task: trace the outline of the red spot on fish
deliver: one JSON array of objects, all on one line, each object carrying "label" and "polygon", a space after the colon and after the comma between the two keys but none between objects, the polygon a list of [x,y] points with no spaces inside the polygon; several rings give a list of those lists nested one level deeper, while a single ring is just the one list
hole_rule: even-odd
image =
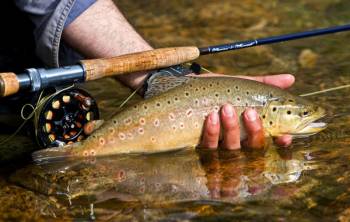
[{"label": "red spot on fish", "polygon": [[130,125],[132,121],[130,117],[126,119],[125,118],[124,122],[126,125]]},{"label": "red spot on fish", "polygon": [[115,133],[115,129],[112,127],[111,126],[108,130],[110,134],[114,134]]},{"label": "red spot on fish", "polygon": [[101,146],[105,145],[105,139],[101,137],[99,139],[99,143]]},{"label": "red spot on fish", "polygon": [[126,137],[124,133],[119,133],[118,135],[120,140],[125,140]]},{"label": "red spot on fish", "polygon": [[180,128],[183,129],[184,129],[184,123],[181,122],[180,124]]},{"label": "red spot on fish", "polygon": [[140,127],[138,130],[138,133],[142,135],[143,133],[144,135],[144,129]]},{"label": "red spot on fish", "polygon": [[145,118],[140,118],[139,122],[141,125],[145,125],[146,123],[146,122]]}]

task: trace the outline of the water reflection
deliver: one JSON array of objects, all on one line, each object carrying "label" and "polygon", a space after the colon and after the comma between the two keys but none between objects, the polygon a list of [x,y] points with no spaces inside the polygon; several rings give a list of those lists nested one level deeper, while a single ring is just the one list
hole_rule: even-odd
[{"label": "water reflection", "polygon": [[267,198],[277,199],[291,197],[296,194],[290,186],[286,191],[281,187],[276,190],[272,189],[274,184],[286,184],[297,181],[301,176],[303,171],[313,169],[308,165],[309,161],[304,153],[292,153],[286,149],[281,155],[274,146],[265,151],[255,152],[204,151],[186,150],[168,153],[149,155],[127,155],[85,160],[70,162],[63,162],[47,165],[32,165],[18,171],[10,177],[12,181],[33,191],[58,198],[61,205],[69,208],[73,217],[87,216],[93,213],[94,217],[98,217],[101,213],[105,216],[113,209],[123,208],[123,203],[132,203],[138,206],[166,205],[164,204],[198,201],[214,201],[236,203]]}]

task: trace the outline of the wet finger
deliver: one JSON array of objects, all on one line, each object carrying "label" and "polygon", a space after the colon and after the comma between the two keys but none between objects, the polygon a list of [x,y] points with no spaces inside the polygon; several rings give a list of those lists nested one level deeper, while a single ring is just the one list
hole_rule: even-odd
[{"label": "wet finger", "polygon": [[244,146],[246,146],[250,148],[259,149],[263,148],[265,144],[265,140],[262,123],[257,113],[254,109],[250,108],[248,108],[243,114],[243,120],[246,130],[247,134],[247,138],[244,142]]},{"label": "wet finger", "polygon": [[222,147],[228,149],[232,150],[239,149],[240,147],[240,130],[238,118],[236,113],[234,109],[231,104],[227,104],[222,107],[221,112],[221,123],[223,127],[223,138]]},{"label": "wet finger", "polygon": [[214,149],[218,147],[219,136],[220,132],[220,125],[219,116],[217,112],[212,112],[207,118],[204,125],[203,137],[202,138],[201,147],[210,148]]},{"label": "wet finger", "polygon": [[289,74],[280,74],[278,75],[274,75],[258,76],[254,77],[248,76],[238,76],[236,77],[247,79],[258,81],[263,83],[276,86],[283,89],[290,87],[295,82],[295,78],[293,75]]},{"label": "wet finger", "polygon": [[292,136],[290,135],[284,135],[279,137],[278,136],[275,140],[275,143],[280,146],[283,147],[287,147],[291,145],[292,141]]}]

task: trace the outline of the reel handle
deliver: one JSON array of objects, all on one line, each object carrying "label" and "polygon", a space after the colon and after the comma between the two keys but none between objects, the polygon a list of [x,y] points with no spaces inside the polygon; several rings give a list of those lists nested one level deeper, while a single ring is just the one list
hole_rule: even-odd
[{"label": "reel handle", "polygon": [[180,47],[164,48],[152,50],[109,58],[95,59],[83,60],[79,61],[84,68],[85,72],[85,81],[99,79],[104,77],[117,75],[140,71],[156,69],[163,68],[179,64],[193,60],[199,57],[200,53],[197,47],[190,46],[188,47]]},{"label": "reel handle", "polygon": [[7,72],[5,73],[0,73],[0,97],[5,97],[14,94],[18,92],[20,88],[20,83],[18,79],[16,74],[11,72]]}]

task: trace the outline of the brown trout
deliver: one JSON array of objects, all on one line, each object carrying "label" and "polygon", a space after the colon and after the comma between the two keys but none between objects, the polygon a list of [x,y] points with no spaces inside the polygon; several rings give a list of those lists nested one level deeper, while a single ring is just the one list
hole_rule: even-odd
[{"label": "brown trout", "polygon": [[[297,136],[306,136],[314,134],[326,128],[326,123],[316,122],[326,115],[325,110],[309,101],[278,88],[250,80],[228,77],[213,77],[209,78],[189,77],[174,77],[170,79],[160,76],[154,84],[153,91],[149,95],[158,91],[165,91],[161,88],[166,81],[176,86],[163,93],[159,94],[126,108],[93,132],[85,141],[64,147],[50,148],[33,153],[33,159],[38,162],[55,160],[56,158],[102,156],[125,153],[143,153],[160,152],[195,146],[199,144],[205,119],[210,112],[218,111],[223,104],[229,103],[234,105],[238,116],[248,107],[254,107],[260,115],[267,136],[275,137],[285,134],[289,134]],[[241,118],[241,140],[247,136]]]}]

